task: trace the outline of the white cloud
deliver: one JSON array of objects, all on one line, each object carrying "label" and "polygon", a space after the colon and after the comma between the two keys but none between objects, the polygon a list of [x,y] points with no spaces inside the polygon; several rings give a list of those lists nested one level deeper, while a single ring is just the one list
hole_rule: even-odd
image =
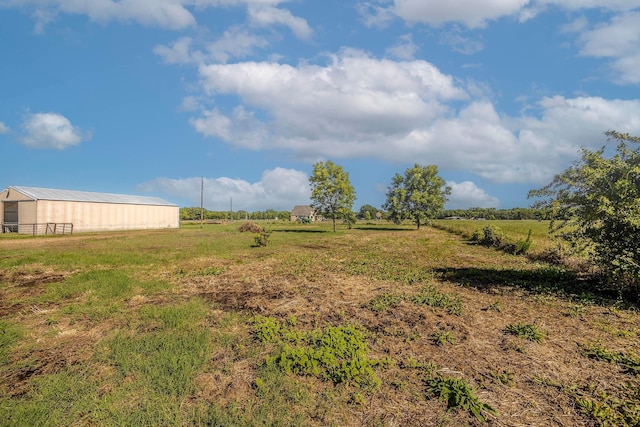
[{"label": "white cloud", "polygon": [[23,143],[27,146],[35,148],[48,148],[62,150],[69,147],[77,145],[91,138],[91,134],[80,129],[72,125],[70,121],[64,116],[56,113],[36,113],[28,115],[22,125],[25,134],[21,138]]},{"label": "white cloud", "polygon": [[2,122],[0,120],[0,134],[4,134],[9,132],[10,130],[10,128]]},{"label": "white cloud", "polygon": [[432,25],[439,25],[446,22],[460,22],[471,28],[485,27],[488,20],[493,20],[505,16],[514,15],[521,11],[529,2],[529,0],[486,0],[481,2],[473,0],[426,1],[422,0],[394,0],[393,12],[409,23],[426,23]]},{"label": "white cloud", "polygon": [[201,65],[207,62],[224,63],[233,58],[241,58],[253,54],[256,48],[263,48],[268,46],[268,41],[264,38],[253,34],[241,27],[232,27],[227,30],[216,40],[209,42],[198,42],[189,37],[183,37],[179,38],[168,45],[156,45],[153,50],[155,54],[161,57],[164,63],[169,64],[192,64]]},{"label": "white cloud", "polygon": [[202,93],[214,102],[217,95],[237,96],[240,103],[231,111],[203,109],[199,117],[192,118],[191,123],[198,132],[243,148],[256,149],[287,149],[303,160],[354,158],[373,158],[402,163],[438,164],[443,170],[467,170],[493,182],[516,182],[545,183],[579,156],[580,146],[599,147],[604,139],[603,132],[609,129],[640,134],[640,100],[612,100],[596,97],[545,97],[520,116],[501,115],[474,82],[464,85],[425,61],[395,61],[375,59],[359,51],[347,50],[331,57],[326,65],[301,64],[297,67],[282,64],[249,62],[200,66]]},{"label": "white cloud", "polygon": [[410,60],[414,59],[415,54],[418,50],[418,46],[413,42],[413,38],[411,34],[406,34],[401,36],[395,45],[387,49],[387,53],[399,59],[406,60]]},{"label": "white cloud", "polygon": [[473,39],[462,35],[461,30],[456,27],[452,30],[448,31],[443,31],[440,35],[439,40],[441,44],[448,45],[456,52],[468,55],[474,54],[484,49],[484,43],[478,39]]},{"label": "white cloud", "polygon": [[445,184],[451,188],[451,193],[446,204],[447,209],[461,209],[473,207],[490,208],[497,208],[499,205],[499,200],[495,197],[491,196],[484,190],[480,188],[474,183],[470,181],[465,181],[458,183],[453,181],[449,181]]},{"label": "white cloud", "polygon": [[596,25],[593,29],[585,30],[580,36],[581,49],[580,54],[586,56],[608,58],[612,59],[611,66],[616,74],[615,78],[622,83],[640,83],[640,12],[628,12],[622,15],[614,16],[608,23]]},{"label": "white cloud", "polygon": [[448,23],[459,23],[468,28],[483,28],[491,21],[506,17],[513,17],[522,22],[532,19],[550,7],[573,11],[596,9],[618,12],[626,12],[640,7],[640,0],[482,0],[459,0],[437,1],[413,0],[369,0],[358,5],[358,9],[367,26],[387,26],[395,15],[409,24],[416,24],[420,23],[435,26],[439,26]]},{"label": "white cloud", "polygon": [[[260,120],[269,127],[256,134],[265,136],[266,140],[252,145],[274,144],[281,147],[304,151],[325,150],[321,147],[347,137],[354,142],[362,138],[392,138],[397,134],[446,114],[449,109],[441,101],[465,99],[467,95],[464,90],[456,85],[451,77],[440,73],[437,68],[425,61],[396,62],[371,58],[360,51],[345,51],[330,58],[330,63],[325,66],[302,64],[298,68],[283,64],[250,62],[222,65],[217,64],[199,67],[203,89],[207,95],[230,94],[239,96],[244,106],[239,122],[229,117],[232,123],[245,127],[250,107],[254,111],[265,112],[272,120]],[[237,138],[240,128],[234,129],[227,139],[230,143]],[[199,130],[204,129],[202,120],[191,122],[199,125]],[[251,125],[255,126],[258,115],[254,115]],[[202,119],[213,117],[207,111]]]},{"label": "white cloud", "polygon": [[271,26],[277,24],[287,26],[299,39],[307,39],[312,36],[312,31],[305,19],[292,15],[290,11],[282,9],[256,2],[257,3],[250,4],[248,9],[250,22],[254,25],[261,27]]},{"label": "white cloud", "polygon": [[181,37],[173,42],[170,46],[160,45],[155,46],[153,50],[154,53],[161,57],[166,64],[187,64],[197,62],[197,56],[194,55],[191,50],[192,40],[190,37]]},{"label": "white cloud", "polygon": [[[395,15],[391,8],[374,4],[370,2],[357,2],[356,8],[362,19],[364,25],[368,27],[381,28],[388,26],[395,17]],[[378,0],[384,4],[390,2],[385,0]]]},{"label": "white cloud", "polygon": [[240,58],[245,57],[253,53],[256,48],[265,48],[268,44],[267,40],[262,37],[255,35],[240,27],[233,27],[225,31],[220,38],[208,44],[206,48],[211,58],[215,61],[225,63],[231,58]]},{"label": "white cloud", "polygon": [[[229,209],[230,198],[232,199],[234,211],[241,210],[254,211],[270,209],[279,210],[291,210],[294,205],[308,203],[310,196],[310,189],[306,173],[292,169],[276,168],[264,172],[259,182],[251,183],[244,180],[225,177],[204,179],[204,206],[210,210],[224,211]],[[161,192],[175,198],[187,198],[192,206],[199,206],[202,178],[171,179],[167,178],[158,178],[140,185],[138,190],[148,192]]]},{"label": "white cloud", "polygon": [[28,11],[36,21],[35,32],[42,32],[45,26],[54,20],[58,13],[83,15],[96,22],[107,23],[114,21],[125,22],[136,22],[144,25],[175,30],[179,30],[196,26],[196,19],[189,9],[194,8],[198,10],[210,7],[248,7],[251,22],[262,26],[275,24],[288,26],[299,38],[307,38],[312,31],[304,19],[292,15],[288,10],[274,7],[287,0],[89,0],[0,0],[0,7],[11,8],[18,8]]}]

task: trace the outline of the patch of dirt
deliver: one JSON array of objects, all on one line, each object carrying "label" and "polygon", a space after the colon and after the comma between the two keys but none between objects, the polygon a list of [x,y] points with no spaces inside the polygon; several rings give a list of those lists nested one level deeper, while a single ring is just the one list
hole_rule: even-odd
[{"label": "patch of dirt", "polygon": [[14,365],[20,368],[10,371],[2,383],[3,391],[10,396],[19,396],[24,394],[29,390],[31,377],[56,373],[68,367],[81,364],[87,362],[93,354],[93,347],[96,339],[91,334],[78,332],[77,330],[63,331],[50,341],[49,346],[23,352],[18,350],[12,357],[14,361]]}]

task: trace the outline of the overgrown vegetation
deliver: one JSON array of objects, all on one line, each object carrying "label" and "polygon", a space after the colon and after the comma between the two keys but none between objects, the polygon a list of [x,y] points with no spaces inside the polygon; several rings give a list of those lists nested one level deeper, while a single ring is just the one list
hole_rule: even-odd
[{"label": "overgrown vegetation", "polygon": [[272,355],[267,357],[265,362],[267,366],[276,366],[286,373],[313,376],[338,384],[343,383],[360,387],[378,387],[381,382],[372,368],[386,361],[373,360],[369,356],[369,350],[364,331],[355,325],[337,326],[330,326],[305,332],[293,328],[283,327],[275,318],[255,317],[253,321],[256,338],[264,343],[273,343],[278,344],[278,348]]},{"label": "overgrown vegetation", "polygon": [[640,300],[640,256],[637,239],[640,231],[640,138],[614,131],[606,131],[606,137],[617,142],[615,156],[605,157],[605,146],[595,152],[583,147],[581,160],[557,176],[546,186],[530,192],[528,196],[542,199],[535,206],[551,210],[554,221],[549,228],[553,233],[569,243],[574,252],[585,256],[600,269],[603,279],[615,283],[623,293],[630,292],[629,298]]}]

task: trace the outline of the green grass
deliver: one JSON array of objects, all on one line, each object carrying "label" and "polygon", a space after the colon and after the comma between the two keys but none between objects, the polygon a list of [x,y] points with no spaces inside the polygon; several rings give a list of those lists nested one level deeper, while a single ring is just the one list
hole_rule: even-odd
[{"label": "green grass", "polygon": [[[330,223],[309,224],[269,223],[269,246],[255,247],[254,235],[237,232],[238,223],[185,225],[178,230],[102,233],[47,237],[0,237],[0,424],[10,426],[37,425],[117,426],[121,425],[278,426],[472,425],[495,416],[497,423],[550,424],[562,417],[587,425],[610,422],[632,426],[637,408],[637,361],[640,314],[613,302],[570,270],[472,244],[458,234],[410,224],[361,223],[333,234]],[[542,247],[546,224],[493,222],[509,236],[524,238],[531,227],[535,251]],[[553,345],[539,345],[525,353],[504,351],[514,340],[505,339],[505,332],[533,340],[545,338],[539,323],[553,329]],[[559,387],[535,381],[534,375],[550,378],[571,378],[574,383]],[[580,357],[599,368],[591,372],[586,364],[577,373],[573,361]],[[610,341],[612,350],[587,344]],[[533,316],[541,322],[525,323]]]},{"label": "green grass", "polygon": [[24,334],[23,328],[19,325],[4,320],[0,320],[0,365],[7,363],[11,351],[11,347],[21,340]]}]

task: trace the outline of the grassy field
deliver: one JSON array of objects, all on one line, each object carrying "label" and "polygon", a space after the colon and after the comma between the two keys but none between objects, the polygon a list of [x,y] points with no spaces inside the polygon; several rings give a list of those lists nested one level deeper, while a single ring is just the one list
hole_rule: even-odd
[{"label": "grassy field", "polygon": [[267,247],[254,247],[254,234],[238,232],[236,224],[183,225],[179,230],[144,231],[40,237],[0,235],[0,424],[4,426],[378,426],[549,426],[640,425],[640,314],[571,271],[541,261],[535,255],[557,244],[546,237],[546,224],[532,221],[485,221],[500,227],[511,240],[523,239],[532,230],[531,256],[519,256],[468,242],[478,222],[452,221],[416,231],[411,225],[359,224],[353,229],[330,233],[330,225],[265,224],[272,231]]}]

